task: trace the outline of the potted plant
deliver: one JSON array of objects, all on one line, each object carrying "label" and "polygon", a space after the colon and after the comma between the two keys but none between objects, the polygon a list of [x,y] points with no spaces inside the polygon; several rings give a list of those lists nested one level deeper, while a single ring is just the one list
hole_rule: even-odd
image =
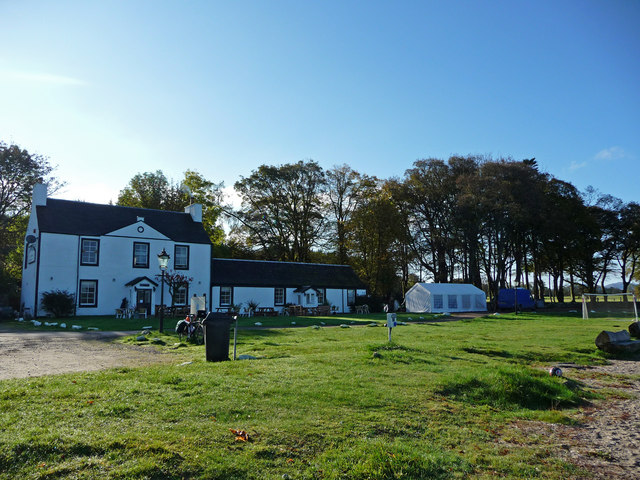
[{"label": "potted plant", "polygon": [[259,305],[259,303],[254,300],[251,300],[247,302],[247,307],[249,311],[249,315],[250,317],[254,316],[255,313]]}]

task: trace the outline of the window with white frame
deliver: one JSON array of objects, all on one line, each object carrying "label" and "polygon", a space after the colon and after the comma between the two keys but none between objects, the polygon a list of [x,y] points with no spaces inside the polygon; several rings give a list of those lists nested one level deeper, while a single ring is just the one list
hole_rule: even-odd
[{"label": "window with white frame", "polygon": [[448,295],[448,308],[451,309],[457,309],[458,307],[457,295]]},{"label": "window with white frame", "polygon": [[149,243],[134,242],[133,247],[133,268],[149,268]]},{"label": "window with white frame", "polygon": [[224,286],[220,288],[220,298],[219,305],[222,306],[231,306],[232,304],[232,296],[233,290],[232,292],[232,287]]},{"label": "window with white frame", "polygon": [[326,290],[324,289],[318,289],[317,291],[318,303],[319,305],[323,305],[325,301],[326,295]]},{"label": "window with white frame", "polygon": [[285,288],[281,287],[278,287],[274,288],[274,305],[284,305],[286,300],[285,293]]},{"label": "window with white frame", "polygon": [[189,269],[189,245],[175,245],[174,250],[174,269],[179,270],[185,270]]},{"label": "window with white frame", "polygon": [[182,286],[178,287],[174,293],[173,300],[174,305],[185,305],[187,304],[188,296],[188,288],[187,284]]},{"label": "window with white frame", "polygon": [[97,307],[98,291],[98,280],[80,280],[79,291],[79,307]]},{"label": "window with white frame", "polygon": [[91,239],[83,238],[81,241],[81,265],[86,266],[98,266],[99,262],[99,239]]},{"label": "window with white frame", "polygon": [[443,307],[443,295],[439,294],[435,294],[433,297],[433,305],[435,309],[442,309]]}]

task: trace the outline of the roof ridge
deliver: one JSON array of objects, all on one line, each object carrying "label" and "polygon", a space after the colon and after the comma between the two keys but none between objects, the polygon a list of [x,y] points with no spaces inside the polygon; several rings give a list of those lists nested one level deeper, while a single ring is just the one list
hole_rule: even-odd
[{"label": "roof ridge", "polygon": [[141,210],[153,212],[173,213],[177,214],[186,215],[190,215],[186,212],[182,211],[167,210],[159,209],[155,209],[143,207],[128,206],[113,204],[107,204],[91,202],[88,202],[80,200],[73,200],[53,198],[47,198],[47,202],[51,201],[72,203],[76,204],[85,205],[89,205],[102,207],[115,208],[137,210]]},{"label": "roof ridge", "polygon": [[265,260],[245,259],[225,258],[221,258],[215,257],[211,260],[234,261],[250,262],[263,263],[271,263],[284,264],[303,265],[326,266],[343,267],[347,267],[351,268],[351,265],[339,264],[311,263],[303,262],[282,261],[272,260]]}]

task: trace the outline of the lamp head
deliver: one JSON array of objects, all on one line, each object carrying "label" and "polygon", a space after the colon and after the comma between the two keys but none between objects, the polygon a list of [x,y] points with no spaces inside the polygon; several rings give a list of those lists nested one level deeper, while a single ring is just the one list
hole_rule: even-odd
[{"label": "lamp head", "polygon": [[170,257],[170,256],[163,247],[162,253],[158,254],[158,258],[159,266],[161,270],[165,270],[167,268]]}]

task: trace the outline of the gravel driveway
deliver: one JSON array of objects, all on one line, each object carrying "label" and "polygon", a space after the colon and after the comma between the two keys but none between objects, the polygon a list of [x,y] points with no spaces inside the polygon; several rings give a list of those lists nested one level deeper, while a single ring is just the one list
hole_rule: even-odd
[{"label": "gravel driveway", "polygon": [[82,371],[92,371],[121,366],[135,366],[153,363],[162,363],[170,361],[170,355],[162,353],[152,347],[143,347],[119,344],[111,341],[115,338],[129,334],[132,332],[75,332],[53,331],[22,331],[3,329],[0,333],[0,380],[12,378],[21,378]]}]

